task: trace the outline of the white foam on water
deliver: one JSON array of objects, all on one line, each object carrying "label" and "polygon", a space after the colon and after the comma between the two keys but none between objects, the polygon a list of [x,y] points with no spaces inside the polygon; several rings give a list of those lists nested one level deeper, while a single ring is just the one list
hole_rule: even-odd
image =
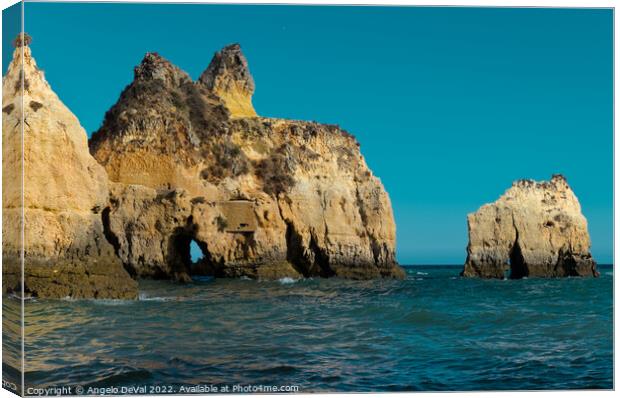
[{"label": "white foam on water", "polygon": [[415,275],[428,275],[428,273],[419,271],[415,273],[417,274]]},{"label": "white foam on water", "polygon": [[135,300],[110,299],[88,299],[88,301],[92,302],[92,303],[97,305],[112,306],[120,306],[129,305],[135,302]]},{"label": "white foam on water", "polygon": [[[8,298],[21,301],[22,300],[22,295],[21,297],[18,293],[13,292],[8,295]],[[25,301],[31,301],[36,302],[37,300],[37,298],[33,296],[25,296],[23,299]]]},{"label": "white foam on water", "polygon": [[152,301],[163,302],[170,301],[174,299],[173,297],[164,297],[152,296],[148,296],[144,293],[140,293],[138,299],[140,301]]},{"label": "white foam on water", "polygon": [[285,277],[278,279],[278,281],[281,284],[292,284],[297,282],[299,280],[289,277]]},{"label": "white foam on water", "polygon": [[73,302],[88,302],[92,303],[96,305],[113,306],[129,305],[133,303],[138,300],[124,299],[109,299],[87,298],[78,298],[70,296],[66,296],[59,299],[60,301]]}]

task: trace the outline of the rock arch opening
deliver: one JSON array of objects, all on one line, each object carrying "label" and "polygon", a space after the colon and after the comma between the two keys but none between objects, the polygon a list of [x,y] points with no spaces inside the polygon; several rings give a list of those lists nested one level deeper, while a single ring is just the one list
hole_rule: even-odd
[{"label": "rock arch opening", "polygon": [[183,281],[187,281],[191,280],[192,276],[213,276],[214,268],[214,263],[208,249],[208,245],[195,237],[193,231],[181,230],[175,233],[170,241],[168,257],[168,261],[176,279]]},{"label": "rock arch opening", "polygon": [[192,239],[190,243],[190,255],[192,263],[193,264],[195,264],[199,262],[204,258],[204,254],[195,240]]}]

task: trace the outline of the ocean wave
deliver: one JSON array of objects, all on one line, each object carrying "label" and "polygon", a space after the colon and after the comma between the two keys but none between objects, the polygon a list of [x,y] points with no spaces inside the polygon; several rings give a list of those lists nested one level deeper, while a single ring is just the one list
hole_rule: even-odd
[{"label": "ocean wave", "polygon": [[155,301],[164,302],[171,301],[177,298],[173,297],[165,297],[153,296],[149,296],[143,293],[140,293],[138,299],[140,301]]},{"label": "ocean wave", "polygon": [[[94,302],[67,298],[67,302],[39,299],[38,303],[26,307],[29,336],[29,382],[38,385],[76,384],[97,386],[150,384],[156,381],[184,384],[199,382],[261,384],[280,379],[300,386],[300,391],[316,392],[436,390],[541,389],[573,389],[593,386],[613,388],[612,290],[613,277],[572,280],[531,278],[522,282],[459,277],[461,267],[409,269],[406,280],[349,281],[344,279],[298,278],[246,282],[231,278],[220,278],[214,283],[181,284],[150,280],[141,282],[139,300]],[[9,325],[5,347],[14,364],[19,362],[19,327]],[[6,300],[4,312],[19,320],[19,302]]]},{"label": "ocean wave", "polygon": [[134,300],[112,299],[89,299],[85,300],[88,301],[96,305],[109,306],[121,306],[130,305],[134,303],[135,302]]},{"label": "ocean wave", "polygon": [[81,303],[79,302],[91,303],[97,305],[111,306],[124,305],[128,305],[134,302],[134,300],[118,299],[106,299],[84,298],[78,298],[70,296],[66,296],[58,300],[60,301],[74,303]]},{"label": "ocean wave", "polygon": [[87,387],[99,387],[103,388],[108,387],[112,387],[128,383],[136,383],[149,381],[153,378],[153,373],[146,369],[129,369],[127,370],[121,370],[114,374],[102,376],[91,382],[86,384]]}]

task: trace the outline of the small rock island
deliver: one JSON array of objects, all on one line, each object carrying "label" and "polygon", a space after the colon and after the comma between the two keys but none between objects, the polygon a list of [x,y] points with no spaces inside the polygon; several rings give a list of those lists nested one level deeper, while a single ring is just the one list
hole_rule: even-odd
[{"label": "small rock island", "polygon": [[549,182],[537,182],[530,180],[518,180],[496,202],[484,205],[474,213],[468,215],[468,227],[469,243],[467,247],[467,259],[461,275],[467,277],[496,278],[553,277],[584,276],[599,276],[590,252],[590,239],[587,228],[587,222],[581,211],[579,201],[563,176],[555,174]]},{"label": "small rock island", "polygon": [[[87,135],[77,119],[52,90],[33,59],[27,40],[17,40],[14,58],[3,81],[3,227],[4,293],[20,291],[20,256],[24,248],[24,281],[26,294],[41,297],[137,298],[137,278],[151,278],[189,281],[193,275],[274,279],[285,277],[402,278],[405,274],[395,260],[395,223],[388,193],[366,164],[355,137],[337,126],[257,116],[251,101],[255,85],[239,45],[230,45],[217,52],[197,82],[157,53],[148,53],[134,71],[134,80],[123,90],[117,103],[106,114],[101,128],[87,142]],[[24,134],[24,242],[20,238],[21,212],[21,131],[23,122]],[[192,261],[189,248],[193,240],[204,254],[200,261]]]}]

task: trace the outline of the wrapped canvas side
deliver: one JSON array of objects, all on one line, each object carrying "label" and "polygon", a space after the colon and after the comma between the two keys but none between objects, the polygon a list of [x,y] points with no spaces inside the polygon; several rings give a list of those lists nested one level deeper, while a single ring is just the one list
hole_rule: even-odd
[{"label": "wrapped canvas side", "polygon": [[2,187],[2,279],[3,296],[2,317],[3,322],[2,335],[2,388],[18,394],[23,394],[23,317],[24,303],[23,274],[23,141],[23,124],[24,120],[23,107],[24,81],[22,48],[21,43],[25,39],[23,32],[22,3],[18,3],[2,11],[3,25],[3,81],[2,126],[2,158],[3,162]]}]

